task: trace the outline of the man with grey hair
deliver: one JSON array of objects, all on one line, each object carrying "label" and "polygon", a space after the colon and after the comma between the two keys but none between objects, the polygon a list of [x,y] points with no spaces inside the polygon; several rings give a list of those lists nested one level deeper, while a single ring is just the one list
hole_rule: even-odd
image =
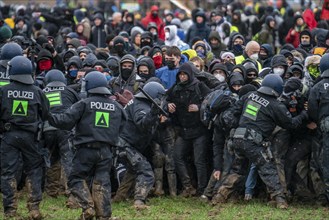
[{"label": "man with grey hair", "polygon": [[240,64],[245,60],[248,58],[253,60],[257,62],[258,64],[258,70],[259,72],[262,68],[262,67],[261,63],[257,60],[259,59],[258,55],[260,51],[260,45],[255,41],[252,41],[248,42],[244,50],[242,55],[238,56],[235,58],[236,64]]}]

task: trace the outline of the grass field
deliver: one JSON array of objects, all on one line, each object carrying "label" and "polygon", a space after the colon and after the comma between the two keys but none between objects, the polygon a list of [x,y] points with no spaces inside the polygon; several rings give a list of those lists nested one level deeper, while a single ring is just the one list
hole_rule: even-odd
[{"label": "grass field", "polygon": [[[195,220],[212,219],[282,219],[289,219],[293,220],[298,219],[313,219],[311,220],[329,219],[329,209],[312,205],[291,204],[288,210],[278,210],[268,205],[260,200],[256,200],[249,203],[240,202],[238,203],[229,203],[214,207],[208,204],[203,203],[196,198],[189,198],[187,199],[179,197],[175,198],[161,197],[163,198],[151,198],[147,205],[151,205],[147,210],[137,211],[132,207],[132,201],[113,204],[112,208],[114,217],[118,217],[123,220],[138,219],[143,220],[164,219],[183,220],[191,219]],[[43,219],[56,220],[69,220],[78,219],[81,211],[78,209],[72,210],[65,207],[66,198],[63,196],[56,199],[44,195],[44,199],[41,204],[41,210],[45,218]],[[26,197],[24,194],[20,199],[18,212],[21,217],[16,219],[27,219]],[[3,215],[1,214],[0,219],[3,219]],[[1,212],[3,211],[1,205]]]}]

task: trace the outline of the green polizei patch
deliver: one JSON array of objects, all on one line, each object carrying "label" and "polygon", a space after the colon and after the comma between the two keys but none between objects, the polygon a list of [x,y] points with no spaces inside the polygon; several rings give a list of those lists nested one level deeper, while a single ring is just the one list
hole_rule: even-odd
[{"label": "green polizei patch", "polygon": [[27,116],[28,106],[28,101],[18,100],[13,100],[12,111],[12,115],[17,116]]},{"label": "green polizei patch", "polygon": [[108,128],[109,126],[110,121],[110,117],[109,112],[105,112],[97,111],[95,113],[95,126],[97,127],[101,127]]},{"label": "green polizei patch", "polygon": [[49,101],[50,107],[56,106],[60,106],[62,105],[61,92],[50,92],[52,93],[47,93],[46,96],[47,97]]},{"label": "green polizei patch", "polygon": [[248,101],[247,105],[246,106],[245,111],[243,115],[244,116],[253,120],[256,120],[257,119],[257,115],[261,106],[260,104],[256,103],[253,101]]}]

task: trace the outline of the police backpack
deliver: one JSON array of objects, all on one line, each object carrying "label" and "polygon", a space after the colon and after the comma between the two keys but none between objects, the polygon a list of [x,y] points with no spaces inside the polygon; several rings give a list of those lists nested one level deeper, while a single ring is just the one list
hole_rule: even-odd
[{"label": "police backpack", "polygon": [[211,129],[214,122],[219,114],[230,106],[231,102],[232,104],[231,92],[227,90],[215,90],[207,95],[203,101],[200,108],[200,112],[201,122],[209,129]]}]

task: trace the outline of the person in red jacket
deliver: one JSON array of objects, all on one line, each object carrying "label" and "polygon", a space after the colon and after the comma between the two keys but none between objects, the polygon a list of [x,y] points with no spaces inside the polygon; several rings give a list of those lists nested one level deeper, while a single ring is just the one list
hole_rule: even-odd
[{"label": "person in red jacket", "polygon": [[295,15],[294,20],[295,21],[294,24],[295,24],[293,28],[290,29],[285,39],[286,43],[290,43],[296,48],[299,46],[300,42],[300,35],[301,31],[302,31],[308,27],[304,21],[303,17],[300,15]]},{"label": "person in red jacket", "polygon": [[146,29],[149,23],[152,22],[156,23],[158,30],[158,36],[161,40],[165,40],[164,24],[162,19],[159,16],[159,10],[158,6],[154,5],[151,8],[150,12],[141,20],[141,22],[145,28]]}]

